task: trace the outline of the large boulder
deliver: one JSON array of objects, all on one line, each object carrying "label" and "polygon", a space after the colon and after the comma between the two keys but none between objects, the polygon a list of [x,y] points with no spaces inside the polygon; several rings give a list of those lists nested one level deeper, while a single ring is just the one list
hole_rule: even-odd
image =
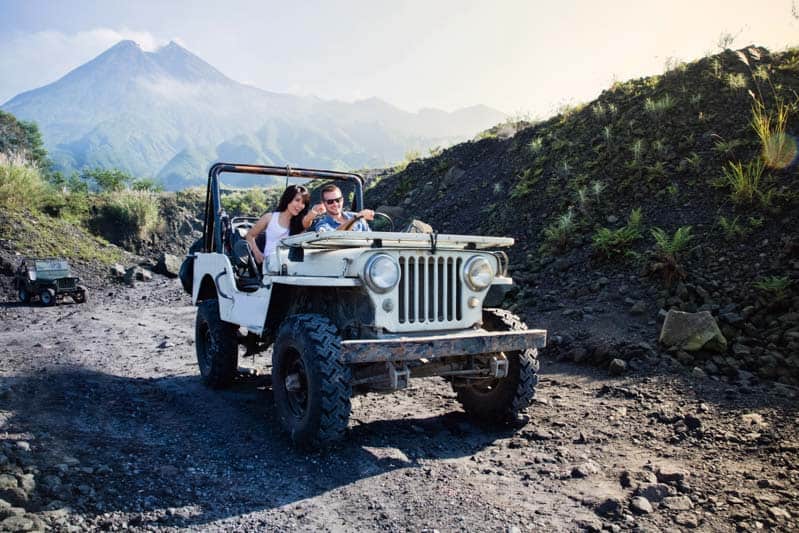
[{"label": "large boulder", "polygon": [[182,263],[182,259],[174,255],[166,253],[161,253],[157,259],[157,263],[154,269],[155,272],[173,278],[177,277]]},{"label": "large boulder", "polygon": [[667,314],[660,335],[659,342],[668,347],[675,346],[686,351],[697,351],[701,349],[723,352],[727,351],[727,341],[710,312],[706,311],[691,313],[679,311],[672,309]]},{"label": "large boulder", "polygon": [[134,285],[135,281],[150,281],[152,278],[152,273],[148,270],[142,268],[138,266],[132,266],[126,270],[125,274],[123,278],[126,284],[130,285]]}]

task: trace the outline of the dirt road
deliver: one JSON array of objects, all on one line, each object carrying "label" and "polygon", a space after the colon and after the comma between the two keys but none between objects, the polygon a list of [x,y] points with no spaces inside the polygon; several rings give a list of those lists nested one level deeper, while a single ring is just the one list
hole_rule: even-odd
[{"label": "dirt road", "polygon": [[254,361],[268,374],[242,379],[232,390],[215,393],[199,382],[193,343],[193,309],[175,281],[159,278],[148,284],[93,293],[89,304],[49,307],[0,304],[0,497],[0,526],[9,529],[199,530],[498,531],[630,530],[647,531],[690,529],[715,530],[795,529],[799,524],[799,441],[793,392],[785,387],[697,379],[665,364],[652,364],[634,374],[614,379],[601,370],[555,361],[543,351],[540,388],[526,427],[490,431],[472,424],[460,410],[448,385],[440,380],[420,380],[399,394],[356,396],[347,441],[327,452],[307,453],[294,450],[276,428],[266,358]]}]

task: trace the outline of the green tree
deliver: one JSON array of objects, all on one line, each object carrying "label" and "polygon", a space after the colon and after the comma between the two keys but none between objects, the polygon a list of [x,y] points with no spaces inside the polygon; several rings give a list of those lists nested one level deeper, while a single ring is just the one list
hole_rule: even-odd
[{"label": "green tree", "polygon": [[158,181],[152,178],[141,178],[136,180],[131,183],[131,189],[138,191],[161,192],[164,190],[163,185]]},{"label": "green tree", "polygon": [[111,169],[95,168],[83,172],[82,178],[87,181],[94,182],[96,189],[100,192],[114,192],[126,189],[136,178],[119,169]]}]

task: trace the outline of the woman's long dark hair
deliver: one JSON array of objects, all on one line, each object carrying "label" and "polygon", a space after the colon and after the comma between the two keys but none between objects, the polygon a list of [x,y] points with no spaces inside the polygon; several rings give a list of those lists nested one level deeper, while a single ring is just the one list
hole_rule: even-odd
[{"label": "woman's long dark hair", "polygon": [[289,234],[293,235],[304,232],[304,228],[302,224],[303,217],[308,213],[310,206],[310,195],[308,191],[304,186],[298,185],[290,185],[285,190],[281,196],[277,208],[278,213],[286,210],[291,202],[297,194],[300,194],[305,205],[303,209],[298,215],[291,218],[289,228]]}]

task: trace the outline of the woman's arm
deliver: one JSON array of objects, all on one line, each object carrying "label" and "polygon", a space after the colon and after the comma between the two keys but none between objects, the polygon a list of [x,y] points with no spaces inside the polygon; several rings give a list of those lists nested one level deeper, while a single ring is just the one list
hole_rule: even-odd
[{"label": "woman's arm", "polygon": [[246,235],[245,238],[253,254],[255,261],[259,264],[263,263],[264,257],[262,251],[257,249],[255,242],[256,237],[261,233],[263,233],[271,220],[271,213],[266,213],[252,226]]}]

